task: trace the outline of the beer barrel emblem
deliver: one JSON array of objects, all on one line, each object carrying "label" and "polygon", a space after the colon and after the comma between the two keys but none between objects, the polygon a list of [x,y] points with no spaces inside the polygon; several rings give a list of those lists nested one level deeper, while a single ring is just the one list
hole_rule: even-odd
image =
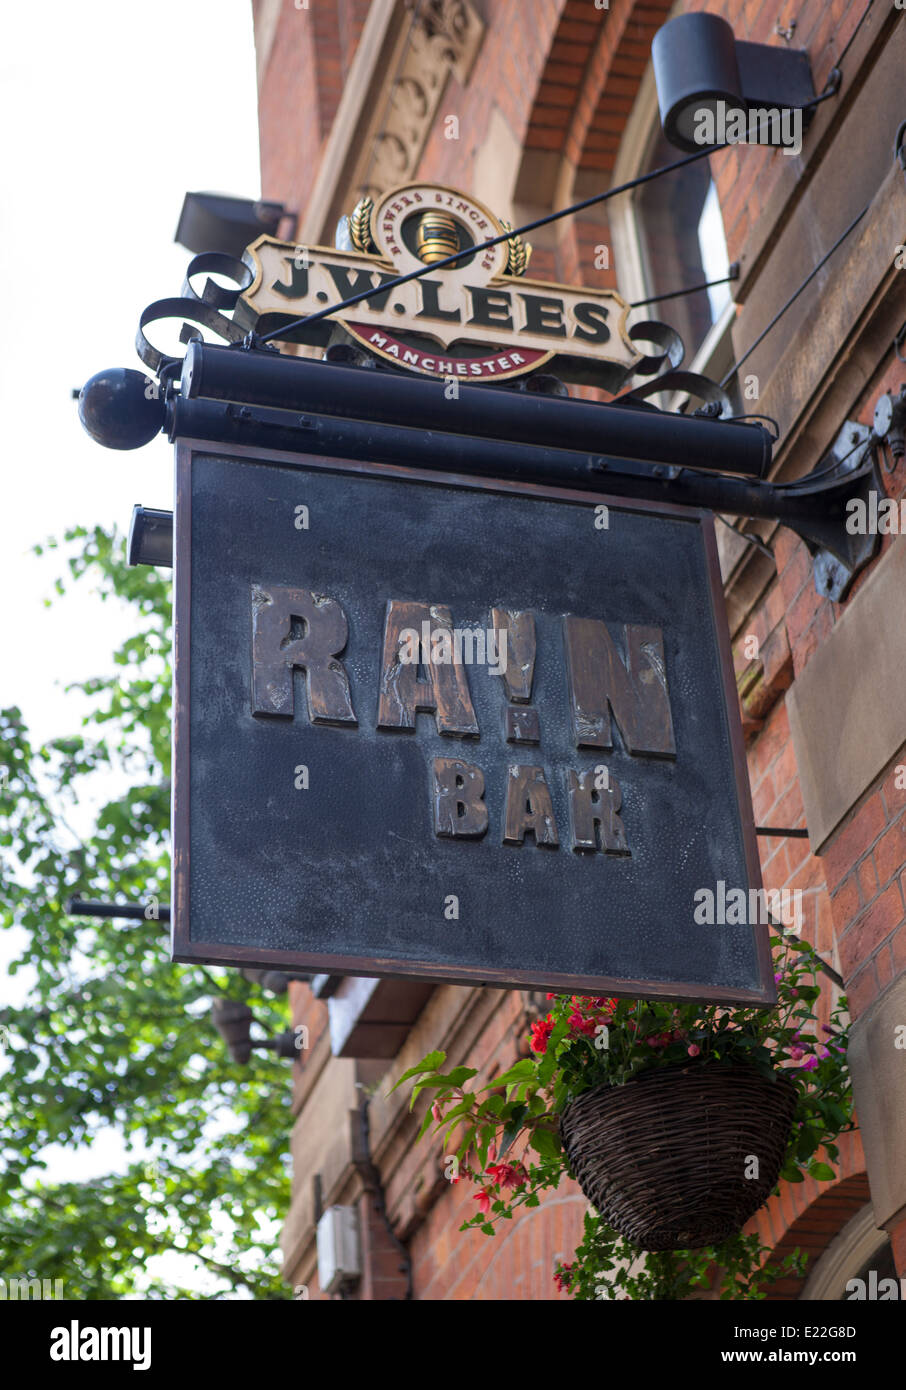
[{"label": "beer barrel emblem", "polygon": [[425,263],[429,265],[455,253],[460,247],[459,237],[455,218],[441,211],[430,211],[422,214],[419,222],[416,240],[419,258]]}]

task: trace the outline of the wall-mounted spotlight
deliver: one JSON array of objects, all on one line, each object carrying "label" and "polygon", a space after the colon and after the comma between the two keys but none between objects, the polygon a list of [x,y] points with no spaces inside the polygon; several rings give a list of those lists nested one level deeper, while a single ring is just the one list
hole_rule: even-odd
[{"label": "wall-mounted spotlight", "polygon": [[[790,112],[800,117],[799,135],[814,113],[803,109],[816,97],[806,50],[737,41],[730,24],[720,16],[706,13],[691,13],[675,17],[658,30],[652,44],[652,58],[662,124],[667,140],[682,150],[693,153],[710,144],[722,144],[727,137],[727,114],[740,112],[749,117],[758,134],[739,142],[789,146]],[[702,138],[713,130],[712,138]]]},{"label": "wall-mounted spotlight", "polygon": [[206,192],[186,192],[174,240],[194,253],[217,251],[240,258],[246,247],[261,234],[276,236],[282,219],[293,215],[282,204],[263,200],[253,200]]},{"label": "wall-mounted spotlight", "polygon": [[246,1065],[250,1059],[251,1049],[256,1048],[274,1051],[280,1057],[295,1059],[299,1054],[299,1034],[293,1029],[262,1039],[252,1039],[250,1032],[254,1017],[251,1007],[239,1001],[223,998],[213,1000],[212,1011],[214,1025],[227,1047],[233,1061],[240,1065]]}]

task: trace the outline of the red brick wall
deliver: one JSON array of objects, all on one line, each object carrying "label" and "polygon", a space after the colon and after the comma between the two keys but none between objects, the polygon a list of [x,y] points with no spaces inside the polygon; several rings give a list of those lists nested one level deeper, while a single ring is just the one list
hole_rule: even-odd
[{"label": "red brick wall", "polygon": [[[604,187],[611,177],[622,131],[648,60],[651,37],[670,9],[669,0],[613,0],[609,11],[598,11],[586,0],[485,0],[479,7],[488,27],[467,87],[449,77],[419,169],[419,175],[468,189],[495,105],[528,155],[565,153],[583,178]],[[906,966],[906,910],[902,869],[906,858],[906,794],[893,786],[893,767],[906,759],[905,749],[865,795],[818,860],[800,838],[760,840],[765,887],[804,890],[804,935],[828,961],[836,957],[857,1017]],[[464,1215],[474,1210],[472,1183],[447,1184],[438,1178],[439,1155],[412,1151],[388,1182],[388,1205],[408,1230],[416,1298],[557,1298],[551,1277],[554,1257],[571,1257],[585,1203],[571,1183],[492,1240],[479,1233],[457,1234]],[[802,827],[805,816],[783,693],[832,631],[844,608],[816,594],[808,549],[792,532],[781,529],[776,541],[777,576],[748,618],[734,645],[739,675],[749,664],[743,639],[757,636],[762,674],[744,708],[756,824]],[[285,7],[261,91],[263,193],[301,208],[316,171],[367,9],[364,0],[314,0],[308,13]],[[793,45],[807,48],[819,92],[865,10],[864,0],[696,0],[688,7],[726,14],[738,37],[784,46],[774,26],[797,19]],[[844,1142],[841,1177],[832,1184],[807,1183],[782,1192],[753,1223],[781,1253],[796,1239],[817,1253],[866,1199],[862,1149],[855,1135]],[[712,159],[732,259],[738,258],[774,188],[784,157],[778,152],[731,149]],[[555,249],[536,248],[530,274],[578,283],[613,283],[613,273],[594,269],[594,249],[610,237],[602,220],[578,217],[563,224]],[[503,1069],[525,1045],[518,997],[509,995],[467,1062],[484,1069]],[[899,388],[904,371],[890,353],[851,413],[866,424],[880,392]],[[398,1279],[394,1252],[379,1248],[380,1277]],[[906,1274],[906,1224],[892,1235],[899,1268]],[[906,483],[905,463],[885,481],[891,496],[901,497]],[[444,119],[454,113],[460,120],[460,139],[445,139]],[[322,1004],[300,1020],[323,1027]],[[823,1021],[832,1005],[828,989],[821,1003]]]},{"label": "red brick wall", "polygon": [[368,11],[369,0],[311,0],[308,9],[296,9],[293,0],[283,0],[267,63],[259,81],[259,136],[261,155],[262,197],[281,201],[294,212],[303,209],[316,175]]},{"label": "red brick wall", "polygon": [[[732,23],[737,39],[807,49],[816,93],[821,92],[865,10],[864,0],[807,0],[792,6],[788,0],[727,0],[722,4],[707,0],[693,0],[685,8],[721,14]],[[711,164],[722,205],[730,260],[738,259],[748,235],[755,226],[772,190],[785,158],[781,152],[730,149],[712,158]],[[794,17],[797,24],[789,45],[774,32],[778,24],[785,29]]]}]

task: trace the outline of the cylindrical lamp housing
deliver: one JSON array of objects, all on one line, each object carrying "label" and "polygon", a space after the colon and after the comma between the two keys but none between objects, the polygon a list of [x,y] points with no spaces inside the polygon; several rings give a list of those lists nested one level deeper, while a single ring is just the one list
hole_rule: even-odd
[{"label": "cylindrical lamp housing", "polygon": [[737,57],[735,36],[731,25],[720,16],[706,13],[693,13],[677,16],[659,29],[652,43],[652,57],[662,125],[666,135],[672,144],[691,153],[702,149],[704,141],[694,139],[704,111],[716,112],[718,102],[722,101],[729,107],[745,109]]},{"label": "cylindrical lamp housing", "polygon": [[449,413],[443,405],[443,381],[281,355],[277,352],[224,348],[194,340],[188,346],[181,374],[182,397],[187,401],[208,400],[391,425],[411,434],[411,430],[450,432],[488,440],[571,450],[620,458],[763,477],[770,468],[773,440],[769,432],[756,422],[737,423],[662,412],[636,404],[596,403],[486,386],[464,385],[460,388],[461,408]]}]

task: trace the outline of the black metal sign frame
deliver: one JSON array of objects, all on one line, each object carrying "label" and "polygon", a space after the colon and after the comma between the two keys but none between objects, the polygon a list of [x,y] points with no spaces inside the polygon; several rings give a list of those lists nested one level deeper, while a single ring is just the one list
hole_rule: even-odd
[{"label": "black metal sign frame", "polygon": [[[716,879],[757,895],[762,880],[711,513],[557,488],[184,439],[177,447],[175,566],[175,719],[173,797],[173,956],[176,960],[600,994],[768,1005],[776,1000],[766,924],[692,926],[691,886],[716,888]],[[450,605],[454,619],[479,621],[478,597],[517,645],[526,636],[519,604],[538,615],[538,695],[485,673],[471,677],[482,737],[440,726],[442,709],[392,727],[372,679],[387,675],[388,603]],[[337,662],[349,665],[353,710],[312,704],[304,668],[288,674],[292,716],[254,672],[255,607],[282,592],[323,596],[358,573],[362,609],[345,602],[350,644],[336,646]],[[621,678],[659,671],[671,691],[666,722],[602,707],[592,735],[579,720],[588,642]],[[395,564],[420,532],[419,508],[427,518],[425,537],[449,563],[457,533],[466,564],[459,595],[436,591],[443,564]],[[488,824],[471,838],[443,820],[463,788],[462,765],[482,767]],[[570,570],[568,537],[579,523],[614,565],[611,581],[626,607],[619,613],[602,601],[595,563]],[[300,764],[314,762],[319,786],[275,797],[269,748],[279,738]],[[325,531],[298,538],[287,521],[294,501],[313,507]],[[398,887],[428,865],[424,925]],[[604,800],[591,790],[591,772],[606,763],[614,777]],[[359,521],[331,524],[330,495]],[[389,746],[399,749],[407,772],[386,774]],[[341,765],[356,740],[360,783]],[[277,512],[288,529],[267,555]],[[402,787],[417,809],[397,821]],[[655,625],[658,603],[666,605],[662,652]],[[603,507],[608,529],[594,537],[594,518]],[[558,591],[557,555],[571,575]],[[521,547],[520,565],[494,564]],[[444,917],[446,898],[456,898],[458,917]],[[455,530],[469,512],[477,534]],[[379,594],[374,580],[383,565],[389,575]],[[313,843],[333,815],[332,837]],[[328,766],[338,779],[328,795],[324,784]],[[645,554],[630,578],[636,542]],[[504,781],[520,773],[515,800]],[[471,606],[461,597],[474,573]]]}]

